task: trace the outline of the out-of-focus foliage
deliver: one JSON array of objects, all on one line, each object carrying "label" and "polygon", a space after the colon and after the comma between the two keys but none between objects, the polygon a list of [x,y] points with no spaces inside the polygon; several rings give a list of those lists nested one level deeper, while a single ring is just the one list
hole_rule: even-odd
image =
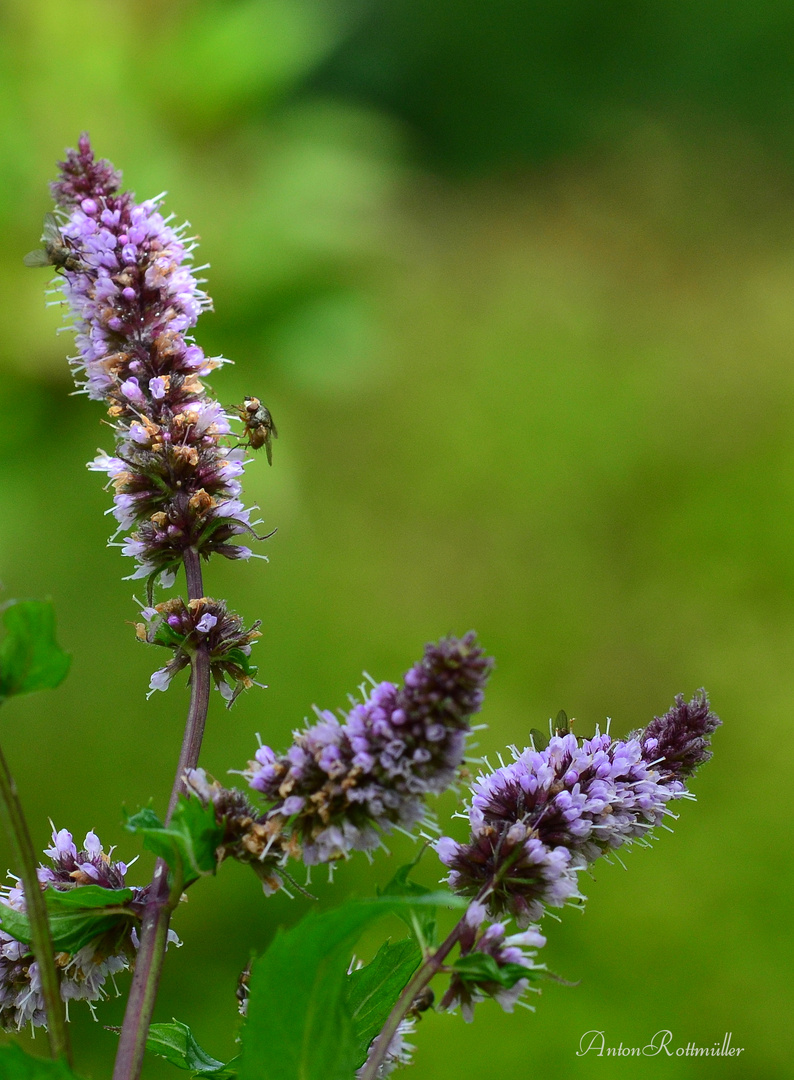
[{"label": "out-of-focus foliage", "polygon": [[740,129],[794,163],[794,8],[783,0],[749,4],[740,0],[700,0],[653,2],[645,0],[414,0],[350,0],[346,6],[352,30],[310,77],[310,85],[384,107],[411,123],[420,134],[422,151],[433,163],[462,172],[481,171],[500,165],[544,162],[568,154],[607,147],[631,130],[640,117],[663,119],[686,130]]},{"label": "out-of-focus foliage", "polygon": [[[485,1003],[473,1025],[427,1013],[418,1028],[415,1080],[528,1074],[582,1079],[614,1073],[611,1060],[574,1056],[583,1031],[604,1029],[609,1044],[644,1045],[659,1029],[708,1047],[732,1030],[740,1059],[666,1059],[664,1077],[786,1077],[791,1065],[775,1019],[790,995],[790,815],[786,810],[794,638],[794,274],[790,10],[786,5],[451,3],[381,5],[362,21],[355,9],[305,0],[128,0],[5,0],[0,7],[0,222],[5,240],[0,265],[0,576],[9,596],[52,595],[73,673],[58,691],[5,704],[3,740],[39,848],[55,825],[113,836],[127,862],[141,849],[121,821],[151,799],[162,814],[177,758],[188,694],[179,686],[144,700],[155,652],[135,641],[129,567],[107,540],[109,497],[83,465],[107,439],[99,405],[71,397],[59,308],[42,308],[46,272],[23,268],[21,256],[37,244],[55,160],[84,128],[141,197],[169,189],[167,209],[194,222],[217,311],[198,324],[200,343],[236,361],[212,381],[225,405],[260,395],[279,425],[272,470],[263,459],[247,471],[247,493],[277,533],[265,546],[270,564],[210,566],[206,589],[265,626],[256,656],[267,690],[247,693],[228,714],[214,701],[201,764],[222,778],[254,754],[257,733],[279,748],[312,705],[339,706],[361,671],[398,679],[426,640],[475,627],[499,663],[486,696],[481,752],[492,755],[565,709],[581,734],[609,715],[621,735],[704,684],[725,724],[673,836],[597,875],[585,915],[549,924],[544,962],[578,987],[546,984],[535,1014],[507,1015]],[[185,946],[169,953],[156,1019],[180,1018],[218,1061],[235,1056],[236,980],[249,957],[312,905],[307,899],[265,898],[245,867],[224,864],[216,878],[195,884],[174,923]],[[86,1009],[72,1008],[80,1075],[108,1076],[122,1004],[108,1001],[94,1026]],[[371,896],[394,872],[382,853],[371,869],[362,858],[338,869],[336,886]],[[439,160],[480,177],[452,183],[431,170]],[[656,1059],[631,1059],[632,1077],[660,1076]],[[440,874],[427,855],[416,873],[431,888]],[[173,1066],[152,1056],[148,1077],[174,1077]],[[128,879],[143,882],[153,861],[145,852]],[[311,886],[325,906],[338,894],[322,880]],[[500,180],[489,167],[530,162]],[[408,861],[414,849],[400,838],[394,856]]]}]

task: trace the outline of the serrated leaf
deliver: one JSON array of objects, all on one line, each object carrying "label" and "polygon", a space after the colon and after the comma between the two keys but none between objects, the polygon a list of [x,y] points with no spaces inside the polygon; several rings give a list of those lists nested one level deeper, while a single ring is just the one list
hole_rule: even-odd
[{"label": "serrated leaf", "polygon": [[217,824],[213,804],[204,806],[199,799],[180,796],[169,825],[165,826],[151,808],[145,808],[127,819],[126,826],[130,831],[141,835],[146,848],[164,859],[171,870],[182,873],[184,886],[215,872],[217,865],[216,851],[223,839],[223,829]]},{"label": "serrated leaf", "polygon": [[290,930],[279,930],[264,955],[253,963],[247,1020],[242,1036],[241,1080],[350,1080],[360,1062],[352,1017],[346,1001],[347,970],[353,945],[365,926],[386,914],[387,906],[379,902],[350,902],[346,906],[322,913],[312,912]]},{"label": "serrated leaf", "polygon": [[204,1076],[214,1076],[219,1080],[236,1075],[234,1070],[229,1071],[229,1065],[214,1058],[201,1048],[188,1026],[174,1019],[171,1023],[157,1023],[150,1026],[146,1044],[146,1049],[164,1058],[177,1067]]},{"label": "serrated leaf", "polygon": [[0,702],[10,697],[56,687],[66,677],[71,661],[70,656],[59,647],[55,639],[55,615],[51,602],[23,601],[10,604],[4,609],[3,616],[6,634],[0,646]]},{"label": "serrated leaf", "polygon": [[[118,911],[134,898],[134,891],[130,889],[111,890],[92,885],[64,891],[49,888],[45,890],[44,895],[54,947],[73,953],[92,940],[133,917],[132,913]],[[25,944],[30,944],[32,940],[30,925],[27,915],[4,905],[0,905],[0,924],[4,931]],[[116,909],[103,914],[103,909]]]},{"label": "serrated leaf", "polygon": [[55,1061],[36,1058],[25,1053],[19,1045],[13,1044],[0,1048],[0,1080],[77,1080],[76,1074],[71,1070],[63,1059]]},{"label": "serrated leaf", "polygon": [[357,1054],[357,1067],[364,1063],[371,1042],[379,1033],[397,999],[416,970],[421,960],[421,953],[414,939],[408,938],[395,943],[385,942],[371,963],[350,973],[348,977],[347,1004],[353,1023]]}]

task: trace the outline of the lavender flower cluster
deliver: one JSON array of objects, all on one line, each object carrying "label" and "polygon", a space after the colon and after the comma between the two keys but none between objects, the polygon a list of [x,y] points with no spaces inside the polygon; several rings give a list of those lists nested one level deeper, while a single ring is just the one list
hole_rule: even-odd
[{"label": "lavender flower cluster", "polygon": [[373,686],[366,698],[339,721],[330,711],[318,712],[318,722],[295,734],[292,747],[280,757],[269,746],[261,746],[246,773],[250,786],[272,803],[268,817],[278,822],[307,866],[346,857],[352,850],[372,850],[380,843],[379,834],[395,827],[410,829],[425,816],[425,796],[441,792],[449,785],[462,761],[470,717],[481,708],[484,688],[492,663],[477,645],[473,632],[460,639],[450,638],[426,647],[423,658],[406,673],[402,689],[387,681]]},{"label": "lavender flower cluster", "polygon": [[229,419],[219,404],[209,397],[201,380],[224,360],[207,357],[189,335],[200,314],[212,306],[189,265],[194,244],[160,212],[160,198],[137,203],[129,192],[119,192],[120,174],[105,160],[95,160],[87,135],[81,137],[77,150],[70,150],[51,189],[60,213],[62,251],[52,251],[50,260],[61,268],[60,285],[73,317],[78,354],[72,361],[79,387],[93,399],[106,401],[117,444],[114,456],[102,452],[88,467],[106,472],[115,490],[113,510],[121,530],[130,530],[122,550],[138,562],[133,578],[143,577],[169,584],[187,548],[206,558],[215,552],[231,559],[248,559],[253,553],[233,540],[252,531],[250,512],[240,501],[244,451],[221,444],[230,431]]},{"label": "lavender flower cluster", "polygon": [[471,633],[459,639],[451,637],[425,647],[423,658],[405,674],[402,689],[387,681],[373,686],[364,699],[339,719],[329,712],[318,712],[318,722],[294,734],[294,744],[280,757],[270,747],[261,746],[243,774],[269,805],[262,814],[253,808],[244,794],[209,780],[202,769],[191,770],[185,778],[190,791],[206,805],[212,803],[225,835],[220,855],[252,864],[268,894],[280,888],[287,859],[301,859],[309,866],[348,857],[355,850],[371,851],[381,842],[380,835],[396,828],[409,829],[426,818],[425,796],[442,792],[453,780],[461,764],[471,716],[480,709],[491,664]]},{"label": "lavender flower cluster", "polygon": [[518,934],[506,935],[505,923],[487,923],[488,911],[484,904],[473,900],[467,909],[459,936],[460,958],[454,968],[450,984],[440,1004],[440,1008],[451,1011],[460,1006],[463,1017],[468,1023],[473,1020],[475,1004],[488,998],[496,1000],[506,1012],[511,1012],[529,987],[531,974],[545,970],[545,966],[534,963],[536,952],[546,944],[546,938],[533,926]]},{"label": "lavender flower cluster", "polygon": [[[92,940],[73,953],[59,952],[55,958],[60,974],[60,994],[66,1005],[73,1000],[85,1000],[91,1008],[95,1002],[106,997],[105,982],[133,964],[137,942],[133,919],[122,919],[112,929]],[[69,831],[53,829],[52,847],[44,849],[52,864],[38,869],[38,878],[42,888],[51,887],[61,891],[92,885],[117,890],[126,889],[127,863],[112,860],[112,851],[106,854],[98,837],[92,831],[86,835],[82,849],[78,850]],[[6,1030],[19,1029],[28,1023],[35,1027],[45,1025],[44,1003],[37,964],[30,953],[30,947],[0,928],[0,1027]],[[2,922],[2,905],[24,914],[26,909],[24,891],[17,883],[1,890],[0,918]],[[139,915],[145,904],[147,889],[134,887],[134,899],[129,905],[130,913]],[[171,931],[169,940],[176,941],[176,935]]]},{"label": "lavender flower cluster", "polygon": [[541,916],[547,906],[557,907],[580,898],[577,873],[598,857],[631,842],[647,842],[648,834],[670,814],[669,801],[691,796],[683,781],[711,756],[707,741],[721,721],[709,710],[708,698],[702,691],[687,704],[680,695],[671,711],[625,741],[614,741],[605,733],[579,743],[573,734],[553,737],[544,750],[513,751],[515,761],[479,778],[473,786],[468,815],[472,833],[465,844],[443,836],[435,846],[440,859],[450,870],[447,880],[454,891],[483,900],[494,917],[510,913],[523,928]]},{"label": "lavender flower cluster", "polygon": [[236,613],[228,611],[225,602],[205,597],[186,602],[178,597],[142,610],[143,623],[136,624],[136,635],[139,640],[169,648],[175,653],[168,664],[154,672],[150,681],[150,692],[167,689],[174,676],[189,665],[199,642],[205,642],[208,651],[211,674],[217,688],[230,706],[241,691],[252,686],[258,669],[250,661],[251,647],[260,636],[258,621],[246,630],[241,619]]}]

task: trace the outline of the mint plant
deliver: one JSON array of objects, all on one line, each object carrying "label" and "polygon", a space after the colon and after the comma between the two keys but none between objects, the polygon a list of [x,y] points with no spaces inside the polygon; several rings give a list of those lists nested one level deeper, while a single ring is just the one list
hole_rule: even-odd
[{"label": "mint plant", "polygon": [[[442,834],[430,800],[472,774],[463,767],[470,735],[493,666],[472,632],[430,643],[399,684],[369,681],[346,712],[319,711],[284,750],[253,744],[250,762],[228,762],[245,787],[226,786],[198,765],[213,686],[228,707],[257,681],[252,654],[259,628],[204,592],[203,567],[215,555],[236,561],[264,557],[251,546],[265,539],[241,497],[249,450],[265,445],[270,462],[273,420],[258,398],[227,410],[211,394],[204,381],[225,359],[207,356],[190,335],[210,302],[191,262],[194,242],[161,213],[159,197],[139,203],[83,135],[51,186],[57,209],[46,221],[42,249],[25,258],[29,266],[54,266],[56,301],[68,307],[78,351],[71,361],[79,390],[104,404],[116,444],[88,466],[107,475],[118,529],[109,542],[134,561],[130,578],[143,580],[146,596],[135,636],[171,654],[152,674],[148,692],[166,692],[175,674],[189,670],[190,704],[166,816],[145,808],[126,819],[127,830],[158,858],[151,882],[130,884],[130,866],[114,857],[90,831],[79,846],[69,831],[54,827],[46,863],[37,865],[9,769],[0,754],[0,797],[19,875],[0,897],[0,1023],[8,1031],[45,1026],[53,1063],[28,1059],[13,1045],[0,1052],[0,1075],[69,1077],[71,1056],[67,1024],[69,1007],[100,1007],[109,982],[132,971],[113,1080],[137,1080],[148,1051],[197,1076],[265,1080],[375,1080],[411,1062],[411,1031],[421,1011],[435,1006],[473,1020],[478,1003],[491,997],[509,1012],[548,974],[537,958],[546,941],[538,925],[549,908],[583,905],[580,877],[594,861],[633,843],[645,845],[672,815],[671,803],[692,796],[686,784],[711,754],[710,739],[719,723],[702,691],[621,740],[606,731],[580,739],[561,713],[548,735],[528,731],[526,748],[510,747],[511,762],[493,770],[482,762],[462,808],[470,833],[462,843]],[[239,1053],[232,1062],[218,1061],[203,1050],[184,1021],[153,1022],[160,976],[169,944],[178,940],[170,922],[186,889],[207,886],[223,860],[236,859],[257,874],[265,895],[304,889],[301,871],[364,853],[372,859],[394,829],[420,838],[445,881],[434,892],[411,881],[412,865],[398,870],[377,898],[349,901],[277,931],[268,949],[241,975]],[[0,699],[58,685],[69,663],[56,643],[50,607],[29,602],[5,608],[6,636],[0,648]],[[352,960],[362,930],[390,913],[402,916],[411,933],[400,941],[386,941],[366,967]],[[457,920],[444,937],[437,931],[440,910],[453,910]],[[184,594],[159,597],[172,591],[184,570]],[[245,428],[233,434],[234,412]]]}]

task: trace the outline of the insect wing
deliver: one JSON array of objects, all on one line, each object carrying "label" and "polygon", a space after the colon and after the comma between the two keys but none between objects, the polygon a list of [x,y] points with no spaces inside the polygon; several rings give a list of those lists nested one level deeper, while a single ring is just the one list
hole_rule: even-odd
[{"label": "insect wing", "polygon": [[50,260],[47,252],[43,249],[36,249],[23,256],[23,262],[25,266],[32,267],[41,267],[50,265]]},{"label": "insect wing", "polygon": [[43,231],[41,239],[45,245],[49,244],[59,247],[64,245],[63,237],[56,218],[53,213],[47,213],[44,218]]}]

